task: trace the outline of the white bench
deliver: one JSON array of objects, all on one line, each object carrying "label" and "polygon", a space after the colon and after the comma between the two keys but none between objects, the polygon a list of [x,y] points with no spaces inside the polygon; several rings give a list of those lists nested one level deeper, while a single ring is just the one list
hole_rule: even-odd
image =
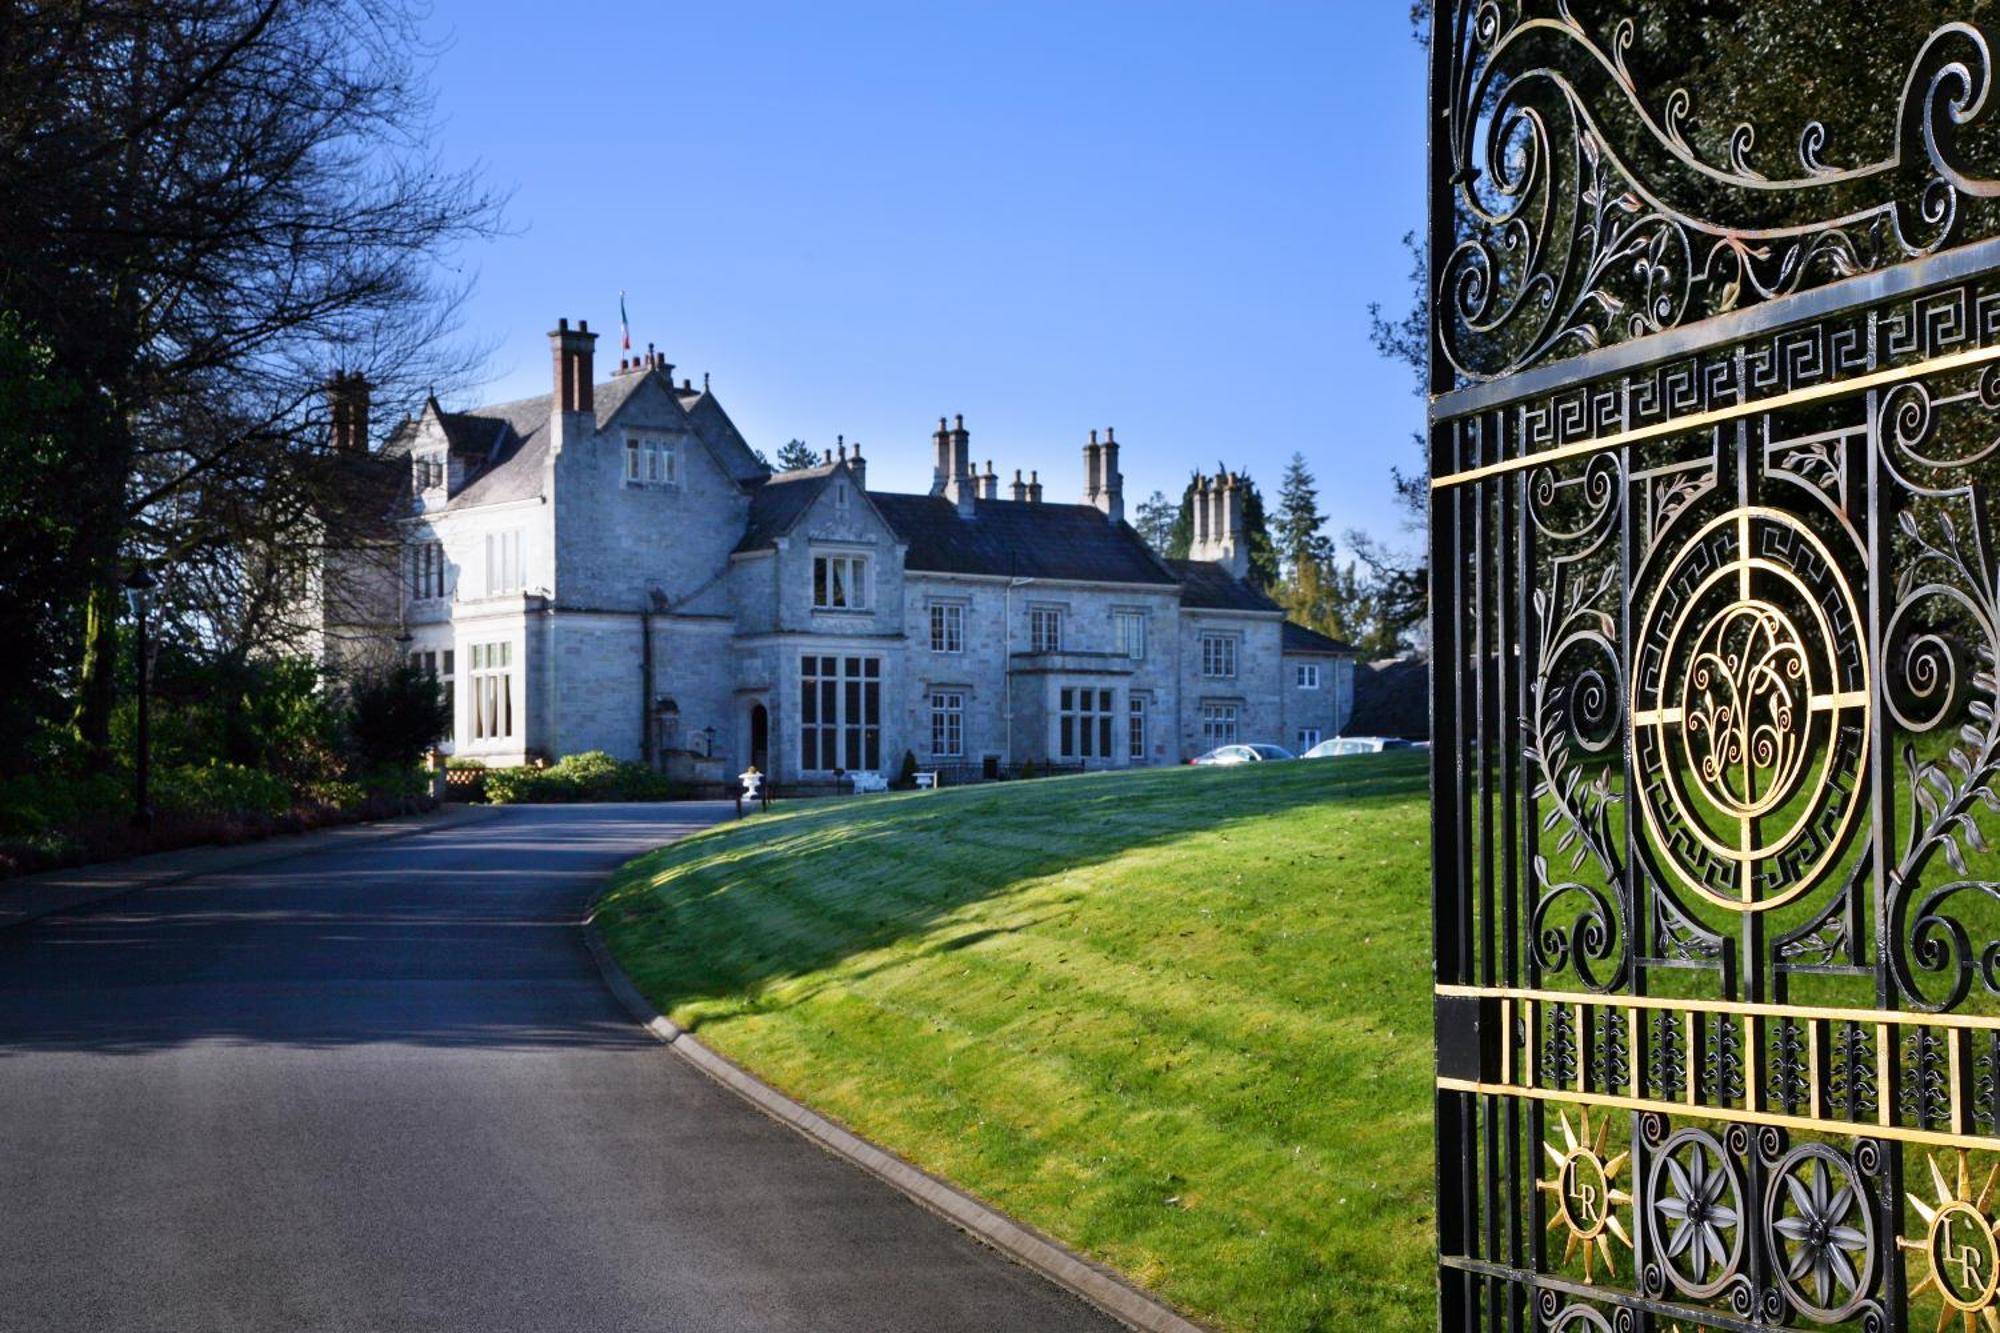
[{"label": "white bench", "polygon": [[914,778],[916,788],[922,790],[928,790],[936,788],[938,784],[938,773],[933,770],[920,770],[915,773]]},{"label": "white bench", "polygon": [[886,792],[888,788],[887,779],[880,773],[868,771],[857,771],[849,774],[853,792],[858,794]]}]

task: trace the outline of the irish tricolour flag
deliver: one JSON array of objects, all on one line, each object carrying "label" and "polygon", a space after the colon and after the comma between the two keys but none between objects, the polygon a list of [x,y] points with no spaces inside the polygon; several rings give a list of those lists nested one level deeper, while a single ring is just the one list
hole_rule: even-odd
[{"label": "irish tricolour flag", "polygon": [[626,312],[624,291],[620,291],[620,308],[622,349],[629,352],[631,345],[629,323]]}]

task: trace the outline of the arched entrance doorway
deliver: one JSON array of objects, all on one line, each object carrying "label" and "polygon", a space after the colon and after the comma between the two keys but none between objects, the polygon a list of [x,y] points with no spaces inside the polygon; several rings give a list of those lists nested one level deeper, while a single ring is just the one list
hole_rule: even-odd
[{"label": "arched entrance doorway", "polygon": [[760,772],[769,773],[769,714],[764,704],[753,704],[750,714],[750,764]]}]

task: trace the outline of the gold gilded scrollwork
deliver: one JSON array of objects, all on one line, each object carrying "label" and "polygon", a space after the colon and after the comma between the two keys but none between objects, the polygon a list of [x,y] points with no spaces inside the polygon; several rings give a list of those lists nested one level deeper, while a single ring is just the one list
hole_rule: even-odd
[{"label": "gold gilded scrollwork", "polygon": [[1850,649],[1862,639],[1855,596],[1827,545],[1800,520],[1779,510],[1750,506],[1719,516],[1694,535],[1667,564],[1640,625],[1629,722],[1642,810],[1663,861],[1680,882],[1714,902],[1739,911],[1760,911],[1792,900],[1820,883],[1837,859],[1858,809],[1867,746],[1868,672],[1865,657]]}]

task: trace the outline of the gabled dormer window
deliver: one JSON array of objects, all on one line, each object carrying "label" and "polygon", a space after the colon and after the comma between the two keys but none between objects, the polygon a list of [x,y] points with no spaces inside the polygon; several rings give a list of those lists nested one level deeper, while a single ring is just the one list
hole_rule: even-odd
[{"label": "gabled dormer window", "polygon": [[445,462],[440,455],[417,455],[413,459],[412,490],[420,495],[423,491],[444,487],[446,480]]}]

